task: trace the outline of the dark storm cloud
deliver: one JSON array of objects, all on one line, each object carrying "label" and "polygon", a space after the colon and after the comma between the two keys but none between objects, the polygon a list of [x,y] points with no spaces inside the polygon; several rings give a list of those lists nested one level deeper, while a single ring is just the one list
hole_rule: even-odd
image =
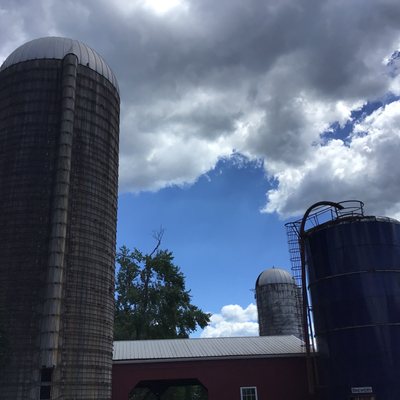
[{"label": "dark storm cloud", "polygon": [[[121,129],[121,190],[156,190],[166,185],[193,182],[201,174],[214,167],[219,157],[229,156],[234,148],[251,158],[262,158],[268,175],[278,182],[276,190],[269,193],[267,210],[289,214],[302,206],[298,182],[317,188],[327,181],[338,186],[338,181],[317,171],[311,174],[309,160],[319,160],[325,149],[319,148],[320,134],[334,122],[345,123],[352,110],[391,91],[396,92],[400,86],[385,68],[383,60],[400,46],[400,3],[396,0],[356,0],[351,2],[339,0],[279,0],[258,0],[184,1],[164,13],[154,12],[145,0],[85,1],[26,0],[15,2],[3,1],[0,7],[1,56],[5,57],[15,46],[35,37],[47,35],[61,35],[80,39],[98,51],[107,60],[119,79],[122,104]],[[340,180],[343,194],[353,185],[351,179],[345,177]],[[347,147],[335,146],[335,156],[345,158]],[[400,189],[395,187],[387,197],[400,193]],[[300,174],[294,182],[293,167]],[[318,196],[317,190],[309,190],[310,195]],[[369,197],[359,188],[359,195]],[[382,153],[371,150],[378,158]]]}]

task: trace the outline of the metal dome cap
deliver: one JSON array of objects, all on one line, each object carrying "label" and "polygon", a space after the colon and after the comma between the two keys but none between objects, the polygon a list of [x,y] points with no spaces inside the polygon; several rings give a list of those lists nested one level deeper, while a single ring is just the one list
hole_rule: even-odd
[{"label": "metal dome cap", "polygon": [[258,276],[256,283],[256,287],[261,286],[272,284],[295,284],[295,280],[289,272],[285,270],[277,268],[272,268],[264,271]]},{"label": "metal dome cap", "polygon": [[100,55],[87,45],[77,40],[60,37],[43,37],[27,42],[19,47],[11,53],[0,67],[0,71],[20,62],[38,59],[62,59],[68,54],[73,54],[77,56],[79,64],[86,66],[100,74],[112,83],[119,93],[119,88],[117,80],[112,70]]}]

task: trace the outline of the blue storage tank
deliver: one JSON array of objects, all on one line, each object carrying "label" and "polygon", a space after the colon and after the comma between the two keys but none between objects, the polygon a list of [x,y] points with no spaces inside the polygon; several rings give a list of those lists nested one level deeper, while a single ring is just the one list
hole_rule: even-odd
[{"label": "blue storage tank", "polygon": [[307,231],[305,238],[305,251],[308,270],[308,277],[313,311],[315,332],[319,356],[317,369],[322,387],[322,398],[332,400],[357,399],[396,400],[400,399],[400,223],[393,219],[377,217],[346,217],[327,222]]}]

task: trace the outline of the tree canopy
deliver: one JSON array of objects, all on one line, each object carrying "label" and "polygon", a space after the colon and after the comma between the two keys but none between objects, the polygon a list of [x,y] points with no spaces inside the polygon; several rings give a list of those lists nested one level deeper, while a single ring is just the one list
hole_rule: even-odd
[{"label": "tree canopy", "polygon": [[132,251],[125,246],[121,247],[117,255],[116,260],[119,265],[116,281],[116,303],[114,333],[115,340],[153,339],[185,338],[198,327],[203,328],[208,325],[210,316],[191,303],[190,291],[185,288],[185,276],[173,262],[174,257],[171,251],[159,249],[162,234],[157,237],[157,245],[150,254],[144,254],[136,248]]}]

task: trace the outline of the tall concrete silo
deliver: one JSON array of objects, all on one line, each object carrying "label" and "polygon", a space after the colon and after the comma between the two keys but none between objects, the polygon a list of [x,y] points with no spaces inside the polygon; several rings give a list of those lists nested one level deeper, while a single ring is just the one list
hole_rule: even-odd
[{"label": "tall concrete silo", "polygon": [[33,40],[16,49],[0,67],[0,330],[4,339],[6,356],[0,363],[0,399],[84,399],[109,400],[111,396],[111,375],[113,336],[114,266],[117,200],[119,122],[119,91],[115,76],[103,59],[93,50],[79,41],[63,38],[50,37]]},{"label": "tall concrete silo", "polygon": [[281,335],[294,335],[299,338],[303,337],[302,333],[301,316],[301,304],[300,306],[301,293],[293,277],[286,270],[275,268],[264,270],[258,277],[255,289],[258,314],[259,330],[260,336]]}]

